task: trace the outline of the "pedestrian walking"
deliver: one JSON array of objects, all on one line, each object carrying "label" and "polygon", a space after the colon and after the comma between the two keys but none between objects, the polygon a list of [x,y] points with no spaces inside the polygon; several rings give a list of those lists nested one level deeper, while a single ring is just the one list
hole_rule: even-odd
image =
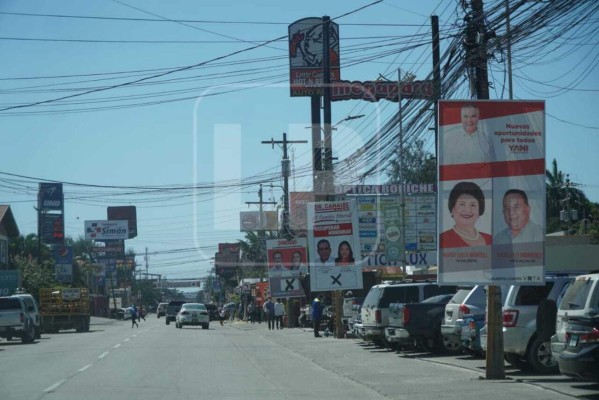
[{"label": "pedestrian walking", "polygon": [[226,309],[225,307],[221,307],[219,314],[220,325],[222,326],[224,325],[223,323],[226,318]]},{"label": "pedestrian walking", "polygon": [[279,297],[274,305],[274,310],[276,326],[276,329],[283,329],[283,318],[285,315],[285,307],[280,298]]},{"label": "pedestrian walking", "polygon": [[135,305],[132,305],[131,309],[130,307],[131,313],[131,318],[132,324],[131,328],[135,327],[133,326],[139,327],[139,326],[136,320],[137,320],[137,309]]},{"label": "pedestrian walking", "polygon": [[314,333],[314,337],[321,337],[319,333],[322,314],[324,306],[322,301],[323,295],[321,294],[315,298],[312,304],[312,310],[311,315],[313,323]]},{"label": "pedestrian walking", "polygon": [[270,296],[263,306],[263,309],[266,315],[268,324],[268,330],[275,329],[275,308],[274,304],[271,299]]},{"label": "pedestrian walking", "polygon": [[139,321],[140,323],[142,318],[145,322],[145,309],[140,304],[139,313]]}]

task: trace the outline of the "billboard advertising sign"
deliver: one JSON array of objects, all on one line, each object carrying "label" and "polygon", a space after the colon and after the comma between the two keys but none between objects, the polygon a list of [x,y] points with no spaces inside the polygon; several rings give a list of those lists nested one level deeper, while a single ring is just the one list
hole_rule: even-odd
[{"label": "billboard advertising sign", "polygon": [[73,280],[73,268],[72,264],[55,264],[55,278],[58,282],[65,283],[71,283]]},{"label": "billboard advertising sign", "polygon": [[360,242],[358,226],[358,216],[356,200],[343,200],[343,201],[308,203],[308,241],[310,252],[310,283],[311,291],[323,291],[347,289],[363,289],[362,272],[362,261],[360,255]]},{"label": "billboard advertising sign", "polygon": [[[323,18],[310,17],[296,21],[289,25],[288,29],[290,70],[290,93],[291,97],[322,95],[324,79],[323,66]],[[337,24],[331,21],[329,25],[329,46],[330,82],[340,80],[340,63],[339,28]]]},{"label": "billboard advertising sign", "polygon": [[488,284],[497,285],[544,284],[545,246],[545,106],[543,101],[444,101],[439,101],[439,193],[438,212],[439,236],[439,282],[447,284]]},{"label": "billboard advertising sign", "polygon": [[73,246],[55,246],[53,249],[53,253],[55,264],[67,264],[72,265],[73,261]]},{"label": "billboard advertising sign", "polygon": [[89,239],[98,241],[109,240],[123,240],[128,239],[129,235],[128,230],[128,220],[92,220],[84,222],[85,232],[85,239]]},{"label": "billboard advertising sign", "polygon": [[64,207],[64,203],[63,188],[62,183],[39,183],[38,200],[38,208],[40,211],[55,210],[62,211]]},{"label": "billboard advertising sign", "polygon": [[20,272],[16,270],[0,270],[0,296],[8,296],[14,294],[16,290],[21,284]]},{"label": "billboard advertising sign", "polygon": [[314,192],[290,192],[289,198],[290,200],[290,228],[295,231],[307,229],[307,203],[315,201]]},{"label": "billboard advertising sign", "polygon": [[51,244],[62,245],[64,242],[64,219],[62,213],[58,213],[52,214],[44,212],[39,214],[40,218],[40,226],[42,242],[46,244]]},{"label": "billboard advertising sign", "polygon": [[133,238],[137,236],[137,227],[136,206],[112,206],[107,208],[107,220],[128,220],[128,237],[129,239]]},{"label": "billboard advertising sign", "polygon": [[278,239],[266,240],[268,267],[268,274],[270,290],[270,295],[276,297],[297,297],[304,296],[304,292],[300,283],[300,277],[308,273],[307,250],[307,242],[305,238],[297,238],[292,240]]},{"label": "billboard advertising sign", "polygon": [[262,217],[259,211],[249,211],[247,212],[240,212],[240,231],[272,230],[278,230],[278,215],[276,211],[262,211]]}]

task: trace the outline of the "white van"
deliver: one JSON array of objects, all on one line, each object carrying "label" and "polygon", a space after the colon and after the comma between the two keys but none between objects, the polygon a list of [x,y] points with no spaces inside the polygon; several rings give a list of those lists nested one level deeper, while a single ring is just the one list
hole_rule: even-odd
[{"label": "white van", "polygon": [[439,286],[436,281],[425,281],[417,282],[410,280],[388,283],[373,286],[368,293],[362,305],[361,310],[362,330],[361,335],[365,340],[372,341],[376,346],[383,347],[386,345],[385,340],[385,329],[389,324],[389,307],[390,303],[418,303],[430,297],[441,294],[453,294],[456,290],[456,286]]}]

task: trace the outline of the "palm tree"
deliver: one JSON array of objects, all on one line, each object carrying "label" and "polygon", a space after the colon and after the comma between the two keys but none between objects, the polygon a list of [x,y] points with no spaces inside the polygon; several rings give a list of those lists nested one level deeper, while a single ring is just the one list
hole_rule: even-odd
[{"label": "palm tree", "polygon": [[252,277],[264,277],[267,258],[266,257],[266,239],[274,239],[278,237],[277,232],[270,231],[268,232],[248,231],[245,236],[245,240],[240,240],[238,241],[241,251],[241,264],[244,265],[243,272],[243,276],[247,278]]}]

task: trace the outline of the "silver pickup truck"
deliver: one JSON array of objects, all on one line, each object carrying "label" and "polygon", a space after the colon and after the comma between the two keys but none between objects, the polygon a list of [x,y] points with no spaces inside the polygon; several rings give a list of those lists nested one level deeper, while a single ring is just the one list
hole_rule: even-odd
[{"label": "silver pickup truck", "polygon": [[35,323],[24,302],[20,297],[0,297],[0,337],[10,340],[14,337],[20,337],[23,343],[32,343],[36,336]]}]

